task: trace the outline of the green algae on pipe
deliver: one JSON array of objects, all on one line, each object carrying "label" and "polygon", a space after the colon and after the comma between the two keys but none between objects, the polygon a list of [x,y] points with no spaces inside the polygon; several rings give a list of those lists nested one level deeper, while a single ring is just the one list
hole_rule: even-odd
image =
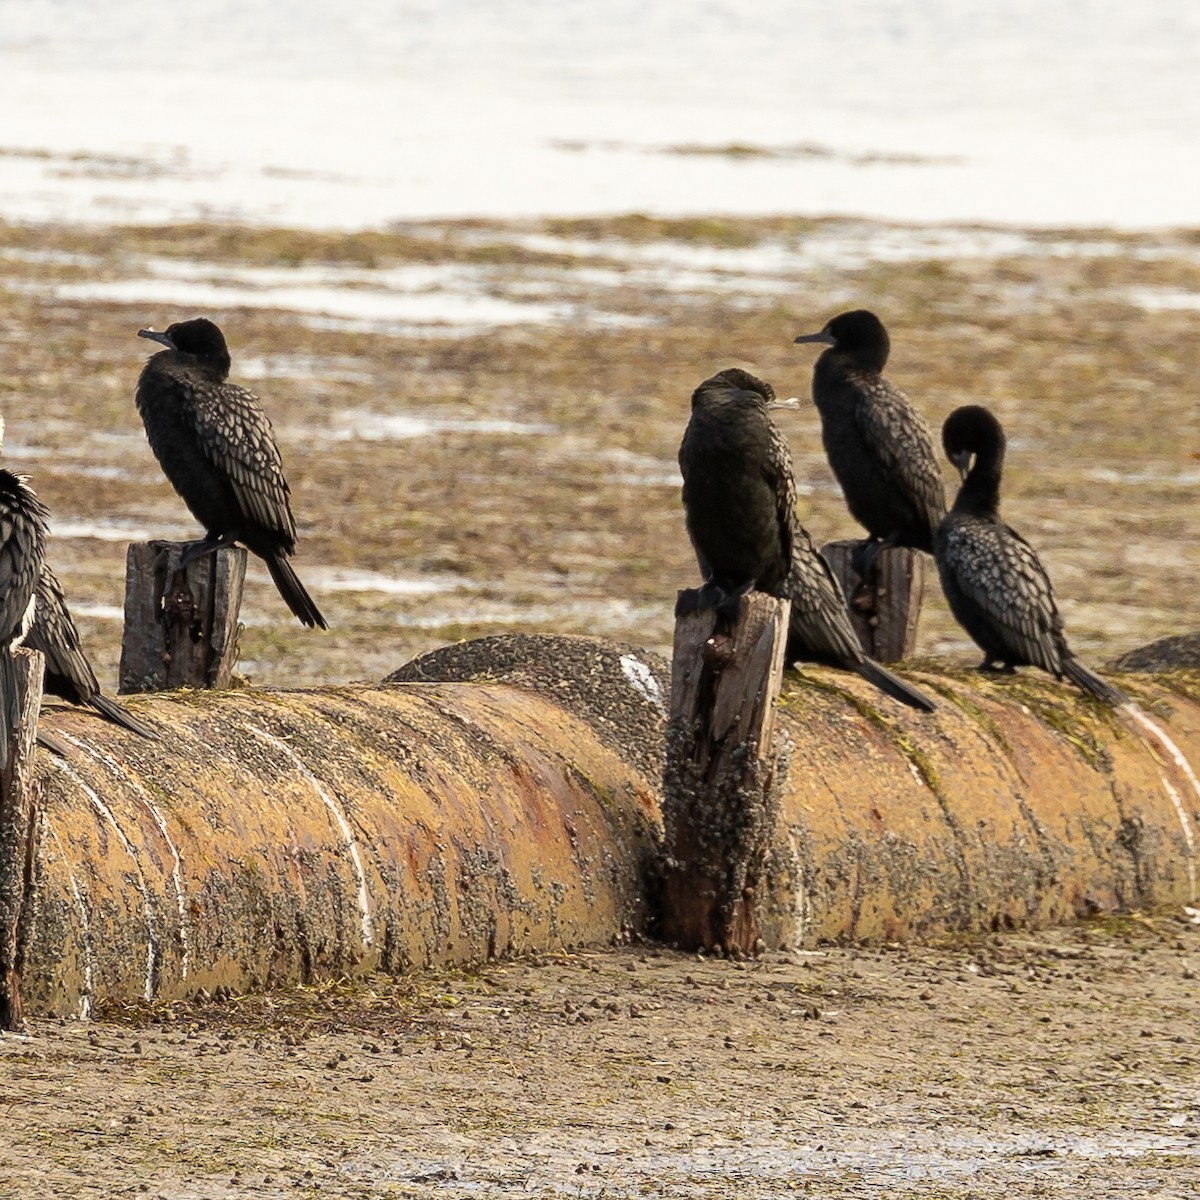
[{"label": "green algae on pipe", "polygon": [[1200,707],[1192,678],[1122,676],[1122,684],[1138,704],[1139,713],[1110,709],[1070,687],[1030,673],[994,681],[973,671],[917,675],[921,686],[943,698],[937,714],[925,719],[880,701],[855,680],[825,672],[806,672],[820,688],[785,681],[779,726],[794,742],[775,845],[767,942],[800,946],[824,939],[892,940],[952,932],[1053,925],[1098,912],[1196,902],[1200,789],[1193,764],[1200,764]]},{"label": "green algae on pipe", "polygon": [[[459,644],[416,660],[401,673],[424,683],[287,692],[169,693],[130,702],[164,732],[154,745],[81,711],[46,709],[42,724],[70,746],[66,761],[41,751],[35,764],[41,827],[34,914],[22,933],[26,1011],[73,1013],[97,1000],[174,997],[223,984],[236,989],[361,972],[477,962],[490,955],[604,944],[630,929],[654,934],[665,672],[654,656],[599,639],[513,636]],[[931,668],[911,676],[940,700],[935,715],[913,714],[845,673],[806,667],[786,674],[777,722],[792,743],[762,913],[767,944],[793,947],[831,939],[884,940],[1066,921],[1084,913],[1193,903],[1200,818],[1200,672],[1125,676],[1121,684],[1173,743],[1178,758],[1140,724],[1063,685],[1030,674],[1001,680]]]}]

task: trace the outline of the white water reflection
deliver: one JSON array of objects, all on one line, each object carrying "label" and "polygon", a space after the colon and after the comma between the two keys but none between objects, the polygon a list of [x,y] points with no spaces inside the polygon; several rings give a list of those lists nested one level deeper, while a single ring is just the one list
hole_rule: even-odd
[{"label": "white water reflection", "polygon": [[52,519],[50,529],[52,536],[61,539],[89,539],[110,542],[144,542],[156,538],[165,539],[185,537],[196,531],[183,526],[161,527],[152,530],[144,526],[124,523],[114,519],[101,518],[93,521],[57,521]]},{"label": "white water reflection", "polygon": [[[284,310],[320,317],[331,317],[369,329],[394,327],[398,332],[409,326],[448,324],[478,328],[514,324],[544,324],[564,320],[571,313],[565,306],[533,301],[512,301],[479,293],[464,280],[462,290],[398,291],[351,286],[342,281],[308,285],[298,278],[259,286],[172,277],[58,283],[31,289],[51,294],[56,299],[95,300],[216,310],[243,307]],[[248,277],[249,269],[230,273]],[[376,277],[377,286],[386,283]]]},{"label": "white water reflection", "polygon": [[1143,288],[1129,290],[1126,295],[1130,302],[1150,312],[1185,311],[1200,311],[1200,292],[1180,289],[1154,288]]},{"label": "white water reflection", "polygon": [[398,596],[419,596],[448,592],[464,586],[464,582],[456,579],[399,577],[366,570],[357,570],[318,567],[305,569],[305,577],[310,585],[323,591],[361,592],[373,592]]},{"label": "white water reflection", "polygon": [[538,422],[523,422],[500,418],[441,418],[408,413],[392,413],[386,414],[352,410],[341,410],[333,418],[330,426],[319,430],[293,430],[290,435],[300,440],[320,437],[327,441],[361,440],[370,441],[405,440],[447,433],[459,433],[487,435],[543,436],[558,433],[556,426]]}]

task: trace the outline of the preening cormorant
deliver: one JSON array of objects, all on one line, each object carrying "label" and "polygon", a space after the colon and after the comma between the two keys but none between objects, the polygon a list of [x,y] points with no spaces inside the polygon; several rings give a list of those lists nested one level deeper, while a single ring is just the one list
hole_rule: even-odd
[{"label": "preening cormorant", "polygon": [[199,318],[173,324],[163,333],[143,329],[137,334],[166,346],[148,360],[137,383],[136,402],[153,451],[169,481],[206,530],[206,537],[186,550],[181,565],[223,545],[239,542],[264,560],[282,598],[305,626],[328,626],[288,561],[295,548],[296,529],[280,455],[270,425],[254,393],[228,381],[231,360],[222,331],[210,320]]},{"label": "preening cormorant", "polygon": [[34,619],[25,640],[25,646],[41,651],[45,657],[44,692],[81,706],[89,706],[108,719],[146,738],[154,739],[158,736],[150,726],[102,693],[94,672],[83,650],[78,632],[66,603],[60,583],[48,564],[44,564],[36,586]]},{"label": "preening cormorant", "polygon": [[1112,707],[1128,702],[1126,695],[1081,664],[1069,649],[1049,578],[1035,550],[999,517],[1000,486],[1006,441],[1001,424],[988,409],[974,405],[957,408],[947,419],[941,433],[946,454],[964,479],[954,504],[938,530],[935,553],[943,590],[953,615],[985,653],[980,669],[1011,671],[1022,664],[1040,667],[1059,679],[1064,676]]},{"label": "preening cormorant", "polygon": [[830,568],[795,517],[795,489],[790,452],[785,439],[769,417],[768,405],[774,398],[772,387],[741,369],[728,369],[703,382],[693,394],[691,416],[679,450],[686,524],[705,583],[677,612],[713,607],[735,616],[740,597],[754,588],[792,601],[786,661],[814,660],[856,672],[888,694],[916,708],[931,712],[935,705],[915,689],[865,656],[851,625],[844,596]]},{"label": "preening cormorant", "polygon": [[827,344],[814,367],[813,399],[821,417],[823,441],[830,465],[840,485],[850,512],[876,543],[933,551],[934,534],[945,513],[944,485],[930,429],[903,392],[881,376],[891,347],[882,322],[870,311],[855,310],[833,317],[819,333],[795,337],[794,342]]},{"label": "preening cormorant", "polygon": [[[12,650],[21,644],[33,620],[35,588],[44,562],[48,513],[29,486],[27,478],[0,468],[0,769],[7,765],[12,732],[20,719],[20,706]],[[3,443],[4,422],[0,417],[0,448]]]}]

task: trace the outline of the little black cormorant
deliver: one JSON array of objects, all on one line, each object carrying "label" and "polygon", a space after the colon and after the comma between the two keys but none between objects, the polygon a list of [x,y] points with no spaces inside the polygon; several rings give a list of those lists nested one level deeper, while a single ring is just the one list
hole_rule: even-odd
[{"label": "little black cormorant", "polygon": [[841,487],[850,512],[877,544],[910,547],[932,553],[934,534],[945,512],[944,486],[930,429],[905,394],[881,375],[891,347],[882,322],[870,311],[856,310],[833,317],[819,333],[796,337],[794,342],[827,344],[814,367],[813,398],[821,418],[823,440],[830,466]]},{"label": "little black cormorant", "polygon": [[137,384],[136,401],[153,451],[169,481],[206,530],[206,538],[186,550],[181,565],[223,545],[239,542],[264,560],[283,600],[304,625],[328,628],[325,620],[288,561],[295,548],[296,529],[280,455],[270,425],[254,393],[228,381],[231,359],[220,327],[203,317],[173,324],[163,333],[142,329],[138,334],[166,346],[147,361]]},{"label": "little black cormorant", "polygon": [[1065,677],[1114,708],[1128,701],[1124,694],[1080,663],[1069,649],[1049,578],[1035,550],[999,517],[1000,485],[1006,442],[1001,424],[987,408],[971,405],[954,410],[943,425],[943,444],[947,457],[959,470],[964,481],[952,508],[938,529],[935,553],[943,590],[953,615],[985,653],[980,669],[1011,671],[1022,664],[1040,667],[1058,679]]}]

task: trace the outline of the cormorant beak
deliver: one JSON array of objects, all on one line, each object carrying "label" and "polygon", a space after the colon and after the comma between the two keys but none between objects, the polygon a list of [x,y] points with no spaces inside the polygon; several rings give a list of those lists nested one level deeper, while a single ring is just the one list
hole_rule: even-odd
[{"label": "cormorant beak", "polygon": [[172,350],[176,349],[174,344],[164,332],[157,332],[147,328],[139,329],[137,336],[145,338],[159,343]]},{"label": "cormorant beak", "polygon": [[815,343],[835,345],[836,341],[835,337],[826,330],[822,330],[819,332],[811,334],[798,336],[794,338],[794,344]]},{"label": "cormorant beak", "polygon": [[970,451],[964,450],[948,455],[951,462],[959,471],[961,480],[965,482],[970,471],[972,455]]},{"label": "cormorant beak", "polygon": [[783,409],[787,409],[794,410],[800,408],[800,400],[796,397],[790,397],[785,399],[772,401],[767,406],[768,410]]}]

